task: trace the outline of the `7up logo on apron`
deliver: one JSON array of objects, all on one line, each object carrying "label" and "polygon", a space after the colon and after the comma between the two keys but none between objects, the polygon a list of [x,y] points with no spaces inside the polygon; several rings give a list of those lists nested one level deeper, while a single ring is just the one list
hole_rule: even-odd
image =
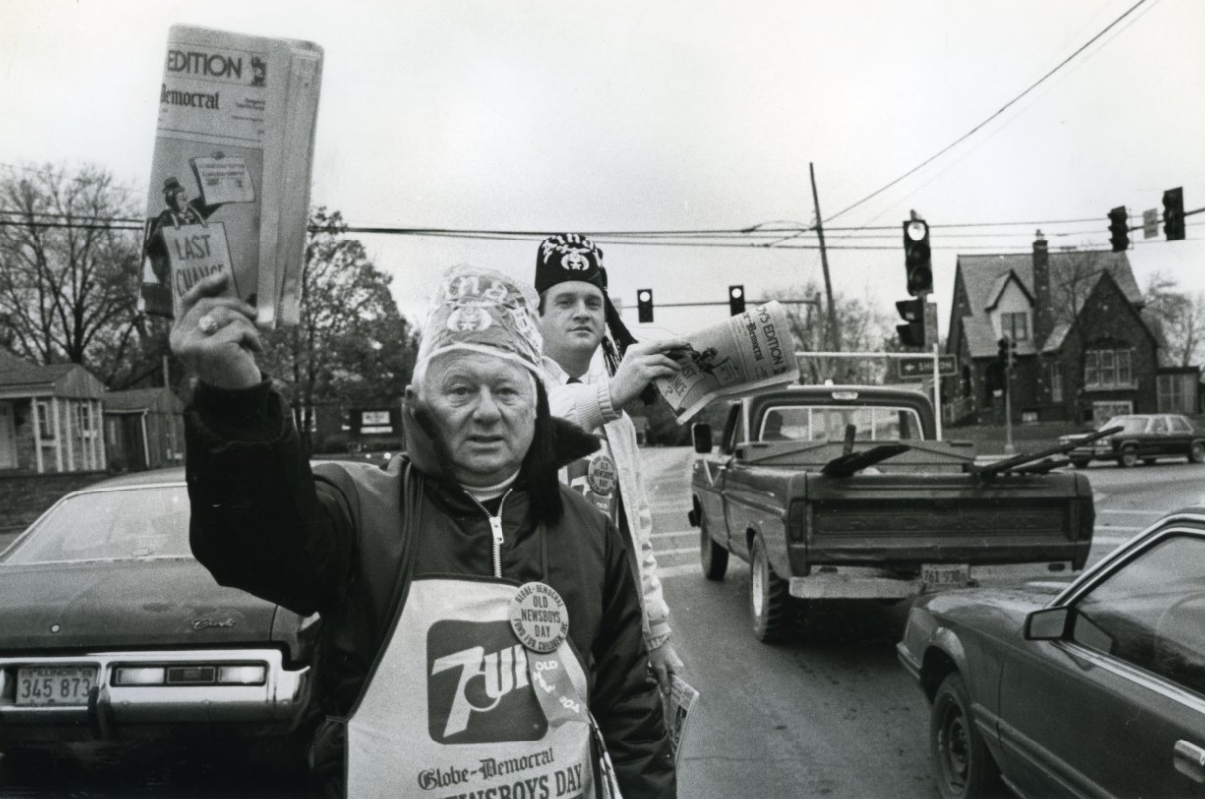
[{"label": "7up logo on apron", "polygon": [[428,635],[428,722],[431,739],[443,744],[538,740],[547,732],[547,722],[530,684],[526,651],[521,644],[517,644],[509,622],[440,621],[432,625]]}]

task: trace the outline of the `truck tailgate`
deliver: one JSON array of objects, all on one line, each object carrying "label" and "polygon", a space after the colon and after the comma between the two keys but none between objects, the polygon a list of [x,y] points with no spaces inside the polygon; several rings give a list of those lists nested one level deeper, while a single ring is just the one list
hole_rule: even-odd
[{"label": "truck tailgate", "polygon": [[1070,560],[1078,570],[1086,561],[1092,538],[1094,512],[1091,488],[1083,474],[1002,475],[983,481],[971,475],[900,474],[864,475],[836,479],[810,474],[806,478],[806,499],[793,501],[790,516],[793,561],[801,554],[808,564],[893,564],[899,566],[924,563],[1026,563]]}]

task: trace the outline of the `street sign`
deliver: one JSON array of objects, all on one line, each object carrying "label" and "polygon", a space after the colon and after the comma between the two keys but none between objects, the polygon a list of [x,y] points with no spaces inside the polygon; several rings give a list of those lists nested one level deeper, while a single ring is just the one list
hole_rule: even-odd
[{"label": "street sign", "polygon": [[[919,356],[899,359],[896,362],[898,366],[898,374],[901,379],[908,378],[931,377],[933,373],[933,360],[931,356]],[[954,355],[938,355],[939,376],[951,376],[956,374],[956,360]]]},{"label": "street sign", "polygon": [[1143,227],[1144,239],[1157,238],[1159,230],[1159,213],[1157,209],[1150,209],[1143,212]]}]

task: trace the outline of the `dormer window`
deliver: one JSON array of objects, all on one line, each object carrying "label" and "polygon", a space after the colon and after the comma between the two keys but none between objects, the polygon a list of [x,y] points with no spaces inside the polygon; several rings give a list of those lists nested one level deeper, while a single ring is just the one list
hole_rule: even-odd
[{"label": "dormer window", "polygon": [[1026,341],[1030,339],[1029,326],[1029,312],[1007,312],[1001,313],[1001,334],[1013,341]]}]

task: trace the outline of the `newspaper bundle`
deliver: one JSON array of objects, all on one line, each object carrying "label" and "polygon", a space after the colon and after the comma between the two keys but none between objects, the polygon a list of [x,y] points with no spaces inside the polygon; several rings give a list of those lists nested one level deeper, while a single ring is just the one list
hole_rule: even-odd
[{"label": "newspaper bundle", "polygon": [[222,271],[229,273],[229,292],[257,306],[257,325],[267,328],[299,321],[298,297],[308,218],[310,176],[322,63],[322,49],[313,43],[250,36],[187,26],[172,26],[169,35],[164,76],[159,92],[159,113],[144,237],[140,309],[171,317],[183,294],[203,277]]},{"label": "newspaper bundle", "polygon": [[796,382],[800,374],[794,352],[794,345],[785,311],[777,300],[754,306],[722,323],[684,337],[691,343],[688,352],[680,360],[682,371],[672,378],[655,379],[656,387],[672,409],[679,424],[686,422],[711,401],[719,397],[744,393],[772,386]]}]

